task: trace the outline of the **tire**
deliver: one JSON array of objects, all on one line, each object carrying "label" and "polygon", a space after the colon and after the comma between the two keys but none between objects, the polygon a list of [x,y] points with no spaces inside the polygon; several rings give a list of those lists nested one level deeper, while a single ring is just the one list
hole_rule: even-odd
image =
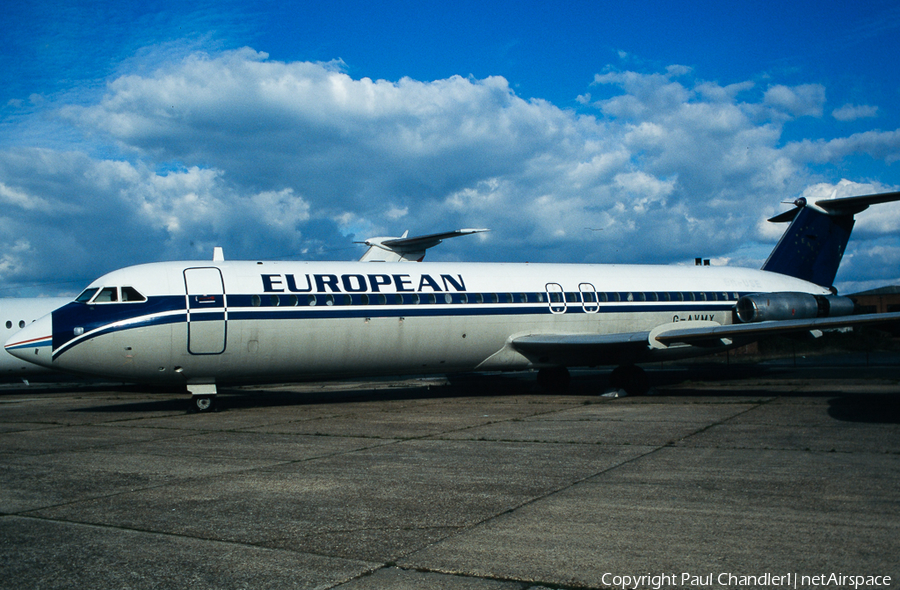
[{"label": "tire", "polygon": [[566,393],[569,389],[571,378],[568,370],[564,367],[555,367],[551,368],[543,368],[538,371],[537,380],[538,385],[544,390],[549,393]]},{"label": "tire", "polygon": [[215,396],[207,395],[197,395],[192,397],[191,401],[193,410],[198,413],[207,413],[215,410]]}]

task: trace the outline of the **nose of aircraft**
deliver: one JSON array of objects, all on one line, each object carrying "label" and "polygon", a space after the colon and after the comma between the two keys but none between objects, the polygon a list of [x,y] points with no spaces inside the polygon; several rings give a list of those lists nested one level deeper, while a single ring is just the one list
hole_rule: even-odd
[{"label": "nose of aircraft", "polygon": [[52,314],[47,314],[33,322],[14,334],[5,344],[5,349],[11,354],[21,359],[41,366],[50,367],[52,360]]}]

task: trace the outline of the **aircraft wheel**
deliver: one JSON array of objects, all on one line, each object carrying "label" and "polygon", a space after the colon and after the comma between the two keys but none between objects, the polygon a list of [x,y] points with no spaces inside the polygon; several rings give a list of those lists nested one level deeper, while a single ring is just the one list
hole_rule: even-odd
[{"label": "aircraft wheel", "polygon": [[537,380],[538,385],[544,390],[550,393],[563,393],[567,392],[569,387],[571,378],[568,370],[564,367],[554,367],[552,368],[543,368],[538,371]]},{"label": "aircraft wheel", "polygon": [[193,410],[199,413],[204,413],[214,411],[215,407],[215,396],[207,395],[194,395],[191,401]]},{"label": "aircraft wheel", "polygon": [[650,387],[649,379],[645,371],[639,367],[634,365],[623,365],[616,368],[610,376],[610,385],[616,389],[622,389],[629,395],[644,395],[649,391]]}]

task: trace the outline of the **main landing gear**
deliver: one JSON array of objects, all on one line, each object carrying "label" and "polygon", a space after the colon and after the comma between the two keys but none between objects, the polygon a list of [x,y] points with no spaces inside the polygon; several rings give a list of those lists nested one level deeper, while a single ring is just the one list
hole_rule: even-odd
[{"label": "main landing gear", "polygon": [[539,370],[537,376],[537,383],[543,390],[549,393],[557,393],[562,394],[568,391],[571,379],[569,372],[566,367],[547,367]]},{"label": "main landing gear", "polygon": [[621,365],[612,372],[609,379],[612,389],[623,390],[629,395],[644,395],[649,391],[650,387],[649,379],[645,371],[641,368],[635,365]]},{"label": "main landing gear", "polygon": [[[610,374],[609,381],[611,388],[618,390],[622,390],[627,394],[633,396],[647,394],[650,388],[649,378],[643,369],[635,365],[621,365]],[[564,393],[568,390],[571,379],[569,372],[565,367],[549,367],[538,370],[537,383],[545,391],[549,393]]]}]

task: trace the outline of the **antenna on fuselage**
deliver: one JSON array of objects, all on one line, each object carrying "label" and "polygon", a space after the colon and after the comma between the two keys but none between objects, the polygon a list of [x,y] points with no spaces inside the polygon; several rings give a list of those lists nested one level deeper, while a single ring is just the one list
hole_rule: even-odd
[{"label": "antenna on fuselage", "polygon": [[216,262],[220,261],[224,261],[224,252],[222,247],[216,246],[214,248],[213,261]]}]

